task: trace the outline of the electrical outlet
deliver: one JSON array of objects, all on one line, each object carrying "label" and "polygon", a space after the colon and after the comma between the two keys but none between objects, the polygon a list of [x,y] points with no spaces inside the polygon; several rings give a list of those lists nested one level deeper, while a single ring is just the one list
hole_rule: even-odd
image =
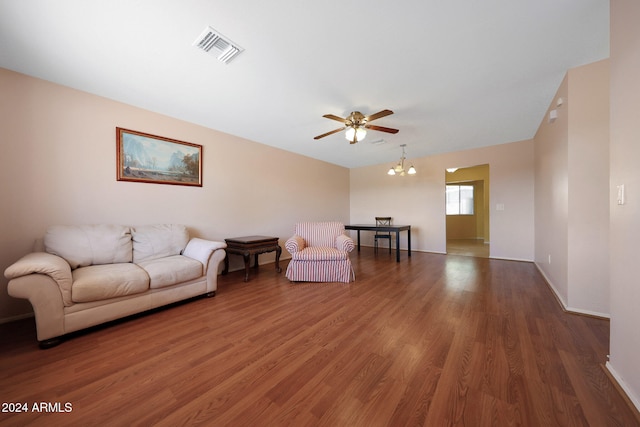
[{"label": "electrical outlet", "polygon": [[551,256],[549,253],[548,258],[548,264],[551,264]]}]

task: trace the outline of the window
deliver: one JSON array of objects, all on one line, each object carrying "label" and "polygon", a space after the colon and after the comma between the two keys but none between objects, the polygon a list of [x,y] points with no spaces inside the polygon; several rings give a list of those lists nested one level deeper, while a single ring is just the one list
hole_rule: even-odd
[{"label": "window", "polygon": [[459,185],[446,185],[446,215],[474,215],[474,185]]}]

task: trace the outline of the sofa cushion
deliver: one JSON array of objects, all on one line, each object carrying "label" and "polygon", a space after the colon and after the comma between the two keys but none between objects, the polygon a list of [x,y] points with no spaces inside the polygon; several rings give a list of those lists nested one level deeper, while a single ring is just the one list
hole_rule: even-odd
[{"label": "sofa cushion", "polygon": [[344,260],[348,259],[348,252],[329,247],[307,247],[302,250],[297,252],[292,253],[292,260],[320,261],[321,260]]},{"label": "sofa cushion", "polygon": [[180,254],[187,244],[189,239],[188,231],[185,226],[181,225],[167,224],[159,224],[136,227],[132,229],[133,247],[133,262],[137,264],[143,261],[166,257]]},{"label": "sofa cushion", "polygon": [[100,265],[96,265],[78,268],[72,272],[73,279],[72,290],[72,299],[75,303],[95,301],[124,296],[143,292],[149,289],[149,277],[145,270],[132,263],[115,263],[117,264]]},{"label": "sofa cushion", "polygon": [[132,261],[132,252],[131,231],[129,227],[117,225],[97,225],[61,226],[49,226],[44,238],[45,252],[60,256],[68,262],[72,269],[85,266],[101,264],[124,263]]},{"label": "sofa cushion", "polygon": [[181,255],[176,255],[168,257],[142,261],[138,265],[147,272],[150,279],[150,288],[155,289],[169,286],[186,281],[198,278],[203,275],[203,264],[197,260]]}]

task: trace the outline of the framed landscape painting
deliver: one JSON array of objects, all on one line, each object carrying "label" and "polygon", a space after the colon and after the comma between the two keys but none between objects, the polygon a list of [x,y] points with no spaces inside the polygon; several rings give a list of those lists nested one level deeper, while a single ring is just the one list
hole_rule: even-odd
[{"label": "framed landscape painting", "polygon": [[202,146],[190,143],[116,127],[117,155],[117,180],[164,184],[195,186],[202,186]]}]

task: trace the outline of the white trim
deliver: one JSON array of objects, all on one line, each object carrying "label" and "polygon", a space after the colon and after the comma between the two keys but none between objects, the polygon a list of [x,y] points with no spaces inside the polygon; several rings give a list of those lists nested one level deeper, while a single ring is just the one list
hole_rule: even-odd
[{"label": "white trim", "polygon": [[28,318],[34,317],[34,313],[32,311],[31,313],[27,313],[15,316],[0,319],[0,324],[8,323]]},{"label": "white trim", "polygon": [[640,402],[637,397],[633,395],[631,391],[622,378],[616,371],[613,367],[609,360],[605,364],[606,368],[626,395],[629,400],[635,407],[640,412]]},{"label": "white trim", "polygon": [[[511,261],[519,262],[523,262],[534,263],[534,261],[530,259],[511,258],[503,257],[498,257],[490,256],[484,259],[491,259]],[[449,255],[446,251],[444,252],[431,250],[417,249],[412,248],[411,250],[412,252],[431,253],[436,254]],[[368,247],[373,248],[373,246],[366,245],[361,243],[361,247]],[[407,251],[407,247],[401,247],[400,250],[403,251]],[[392,251],[395,251],[395,247],[392,245]],[[357,249],[357,243],[356,245],[356,251]],[[451,255],[457,255],[455,254],[450,254]],[[386,245],[385,248],[386,250]]]},{"label": "white trim", "polygon": [[[442,254],[446,255],[447,253],[446,252],[434,251],[419,249],[412,248],[411,250],[412,252],[431,253],[438,254]],[[361,247],[373,248],[375,247],[368,244],[361,244]],[[409,250],[405,247],[400,247],[400,251],[402,252],[402,251],[406,252]],[[391,246],[392,252],[395,252],[395,245]],[[355,252],[357,252],[357,243],[355,243]],[[389,249],[385,246],[384,245],[384,250],[388,250]]]},{"label": "white trim", "polygon": [[545,280],[556,297],[562,307],[564,311],[576,314],[592,316],[606,319],[610,319],[610,314],[581,309],[569,306],[565,300],[562,297],[552,282],[540,267],[538,263],[534,263],[536,267]]},{"label": "white trim", "polygon": [[[412,248],[411,251],[414,252],[429,253],[446,255],[447,253],[448,252],[432,251],[420,249],[416,249]],[[401,251],[407,251],[406,247],[405,249],[401,248]],[[391,249],[395,251],[395,248],[393,248]]]},{"label": "white trim", "polygon": [[529,259],[511,258],[503,257],[489,256],[489,259],[504,260],[509,261],[524,262],[533,263],[533,261]]},{"label": "white trim", "polygon": [[534,262],[535,265],[538,270],[545,280],[556,297],[556,298],[560,303],[563,309],[566,311],[568,310],[568,306],[566,302],[562,297],[553,283],[545,273],[543,269],[541,268],[540,268],[539,264]]},{"label": "white trim", "polygon": [[593,311],[574,308],[569,306],[570,307],[566,307],[566,311],[573,313],[581,314],[586,315],[603,318],[604,319],[610,319],[610,314],[606,313],[602,313]]}]

